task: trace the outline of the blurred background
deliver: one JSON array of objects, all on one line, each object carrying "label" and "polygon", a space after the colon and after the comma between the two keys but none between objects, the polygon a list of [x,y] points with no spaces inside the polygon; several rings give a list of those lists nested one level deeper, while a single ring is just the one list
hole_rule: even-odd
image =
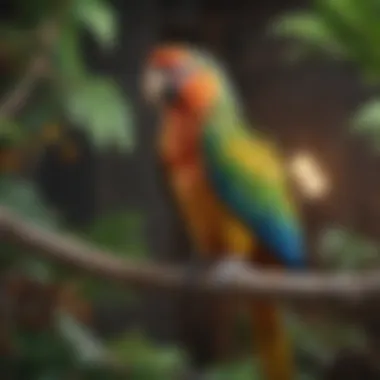
[{"label": "blurred background", "polygon": [[[157,119],[140,94],[141,76],[145,58],[154,45],[164,41],[186,41],[207,49],[223,62],[237,86],[252,124],[273,138],[280,145],[300,205],[308,236],[310,259],[313,265],[326,271],[357,270],[380,265],[379,241],[380,227],[380,184],[378,150],[380,146],[380,56],[378,50],[380,42],[380,0],[271,0],[259,2],[180,0],[174,1],[144,0],[136,1],[108,0],[36,1],[8,0],[2,2],[0,44],[0,204],[22,216],[24,220],[48,230],[76,236],[112,252],[119,257],[166,262],[185,261],[190,252],[190,246],[161,176],[154,147]],[[191,321],[182,322],[179,312],[184,306],[179,295],[151,290],[142,292],[92,278],[37,259],[32,253],[1,242],[0,328],[1,376],[5,379],[123,379],[142,380],[201,379],[228,380],[261,379],[244,341],[228,363],[195,368],[191,364],[183,337],[192,334]],[[288,326],[296,342],[299,379],[379,379],[380,315],[375,305],[371,305],[355,324],[316,312],[306,317],[289,309]]]}]

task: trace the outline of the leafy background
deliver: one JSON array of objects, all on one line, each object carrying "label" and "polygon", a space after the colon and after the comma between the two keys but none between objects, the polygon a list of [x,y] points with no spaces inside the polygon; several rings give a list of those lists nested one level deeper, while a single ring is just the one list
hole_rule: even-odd
[{"label": "leafy background", "polygon": [[[81,148],[72,137],[71,129],[81,131],[89,140],[99,155],[114,150],[126,155],[132,154],[136,146],[136,118],[133,105],[124,89],[112,78],[93,72],[86,61],[84,40],[91,39],[108,59],[112,59],[112,52],[120,46],[118,12],[107,0],[74,0],[70,2],[53,2],[46,0],[30,2],[16,0],[12,7],[12,17],[1,22],[0,47],[1,92],[0,111],[0,203],[44,228],[76,235],[120,255],[143,261],[151,256],[144,237],[145,216],[140,209],[105,212],[83,228],[66,222],[62,211],[44,198],[39,187],[31,175],[49,149],[55,149],[64,165],[75,163],[81,155]],[[108,299],[136,308],[141,298],[135,291],[76,275],[53,265],[33,258],[27,253],[2,243],[1,274],[17,273],[12,293],[5,287],[1,296],[6,301],[25,298],[27,288],[32,292],[29,296],[36,305],[42,299],[49,300],[34,320],[28,320],[23,309],[15,305],[12,311],[16,317],[11,322],[1,314],[0,346],[6,360],[1,361],[2,373],[10,374],[10,379],[63,379],[67,378],[90,379],[179,379],[192,372],[186,352],[179,345],[156,342],[142,328],[130,327],[109,339],[101,338],[92,325],[94,306],[99,300]],[[375,148],[380,147],[380,101],[376,96],[380,74],[380,57],[378,53],[380,26],[376,17],[380,4],[378,0],[315,0],[307,10],[283,15],[272,23],[269,32],[290,42],[287,56],[291,61],[318,56],[340,61],[349,61],[361,75],[364,84],[373,90],[374,98],[359,108],[352,118],[352,131],[369,135]],[[321,318],[305,318],[288,310],[288,326],[295,338],[300,365],[299,379],[322,379],[322,365],[330,362],[341,348],[367,349],[369,343],[366,329]],[[332,226],[321,233],[317,246],[319,264],[326,270],[356,270],[379,265],[379,248],[377,242],[348,227]],[[257,364],[246,353],[234,362],[206,369],[203,379],[218,380],[260,378]],[[33,96],[14,112],[7,112],[1,105],[7,103],[16,84],[21,82],[40,51],[44,60],[43,74],[34,79]],[[46,30],[50,31],[52,42],[46,41]]]}]

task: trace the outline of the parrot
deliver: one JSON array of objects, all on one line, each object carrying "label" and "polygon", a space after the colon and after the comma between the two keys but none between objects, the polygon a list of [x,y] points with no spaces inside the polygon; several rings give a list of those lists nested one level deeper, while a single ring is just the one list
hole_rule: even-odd
[{"label": "parrot", "polygon": [[[285,168],[277,148],[262,132],[253,128],[245,115],[240,99],[226,70],[214,56],[203,49],[184,43],[162,43],[153,47],[147,57],[144,69],[142,90],[146,99],[158,110],[159,124],[156,139],[156,147],[167,177],[169,186],[200,260],[242,262],[259,269],[270,267],[280,270],[303,270],[306,266],[304,235],[300,218],[288,184]],[[295,378],[295,361],[291,342],[280,307],[273,300],[248,300],[247,312],[256,353],[263,376],[266,380],[290,380]]]}]

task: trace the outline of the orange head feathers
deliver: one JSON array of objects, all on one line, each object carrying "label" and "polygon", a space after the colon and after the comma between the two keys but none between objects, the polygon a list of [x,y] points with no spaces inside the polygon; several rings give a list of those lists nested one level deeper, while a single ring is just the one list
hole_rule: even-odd
[{"label": "orange head feathers", "polygon": [[205,110],[209,109],[212,104],[218,95],[220,83],[216,74],[204,58],[204,54],[197,50],[184,45],[163,45],[155,48],[148,58],[146,70],[144,76],[143,90],[145,95],[148,100],[157,102],[164,107],[173,107],[180,108],[188,112],[198,114]]}]

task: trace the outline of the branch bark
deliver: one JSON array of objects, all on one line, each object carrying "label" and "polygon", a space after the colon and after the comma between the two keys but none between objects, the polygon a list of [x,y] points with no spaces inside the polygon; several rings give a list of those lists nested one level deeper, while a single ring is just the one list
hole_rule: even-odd
[{"label": "branch bark", "polygon": [[52,232],[33,225],[4,208],[0,208],[0,237],[2,241],[6,241],[24,249],[30,253],[40,257],[109,281],[115,281],[130,286],[150,289],[155,288],[173,291],[190,290],[195,292],[218,293],[234,293],[245,296],[304,303],[309,301],[313,303],[318,302],[326,303],[333,309],[340,307],[356,308],[371,301],[380,299],[380,274],[378,270],[374,270],[357,273],[332,274],[320,273],[287,273],[265,270],[243,269],[229,277],[228,281],[220,283],[211,272],[204,273],[194,282],[194,286],[188,289],[189,284],[188,273],[185,266],[154,263],[150,262],[137,263],[131,260],[118,258],[110,252],[100,250],[77,239]]}]

